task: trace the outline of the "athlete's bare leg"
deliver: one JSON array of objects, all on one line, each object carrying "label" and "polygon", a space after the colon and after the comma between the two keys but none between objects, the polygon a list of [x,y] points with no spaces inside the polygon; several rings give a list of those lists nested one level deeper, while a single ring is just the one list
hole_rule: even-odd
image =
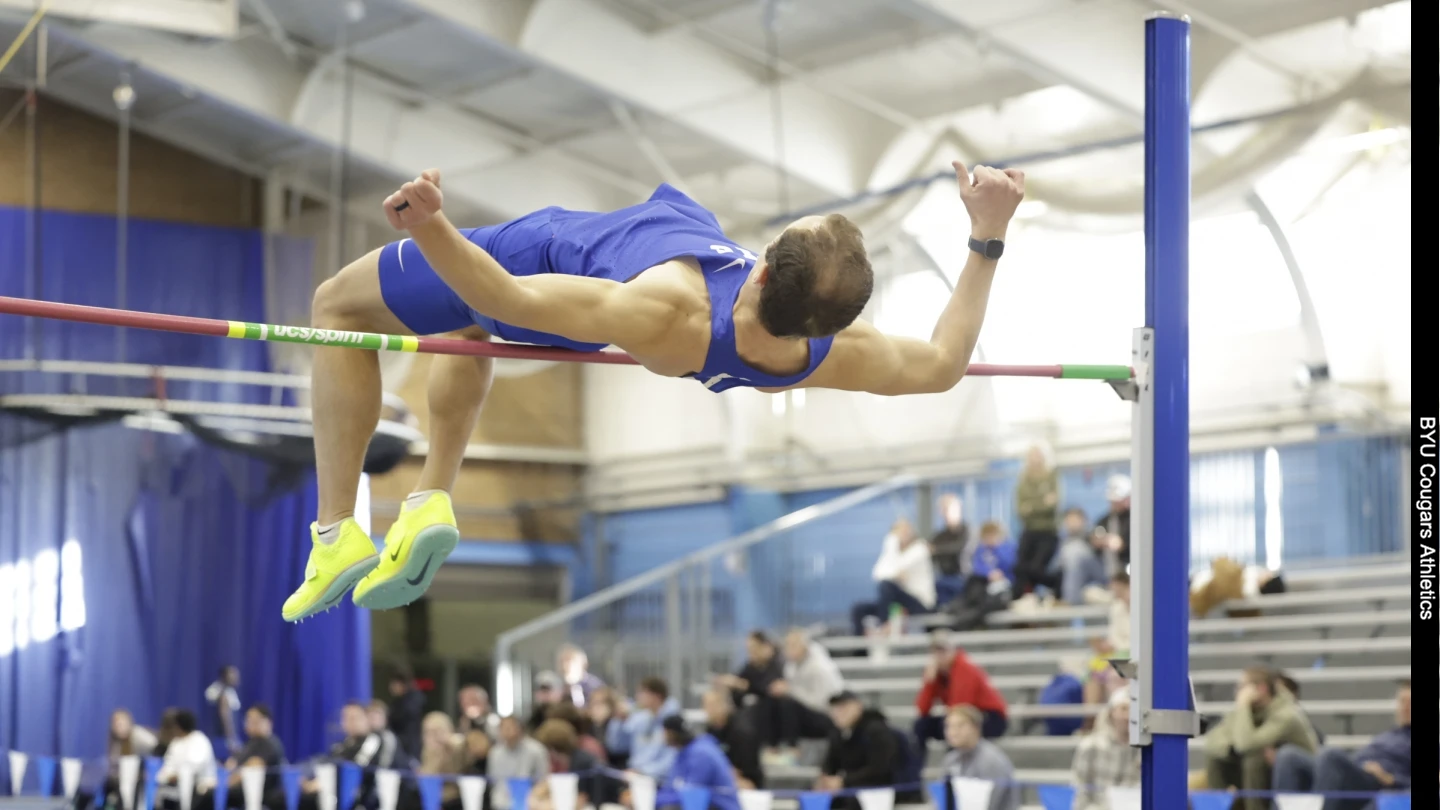
[{"label": "athlete's bare leg", "polygon": [[[452,490],[464,457],[466,447],[474,431],[485,398],[493,381],[493,360],[489,358],[439,355],[434,358],[428,375],[427,394],[429,417],[429,451],[415,491],[442,490],[448,492]],[[488,340],[489,336],[479,326],[447,336],[476,340]]]},{"label": "athlete's bare leg", "polygon": [[[319,501],[317,521],[322,527],[353,515],[365,454],[380,417],[382,389],[378,357],[376,351],[333,347],[318,347],[312,372],[312,405]],[[378,249],[350,264],[337,275],[321,284],[315,293],[312,310],[312,325],[319,328],[399,334],[412,334],[386,307],[381,293],[378,271]]]}]

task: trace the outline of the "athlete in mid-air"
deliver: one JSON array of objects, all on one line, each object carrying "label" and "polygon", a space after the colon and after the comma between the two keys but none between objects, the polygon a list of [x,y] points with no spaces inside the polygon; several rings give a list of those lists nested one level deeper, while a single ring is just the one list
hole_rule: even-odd
[{"label": "athlete in mid-air", "polygon": [[[872,271],[859,229],[841,214],[805,217],[789,225],[757,255],[730,241],[711,212],[667,184],[644,203],[604,214],[548,208],[498,226],[458,231],[441,212],[440,173],[429,170],[384,200],[388,221],[410,237],[372,252],[318,287],[313,304],[312,325],[329,329],[506,340],[589,351],[616,345],[657,375],[691,378],[715,393],[742,386],[768,391],[813,387],[896,395],[946,391],[963,378],[980,331],[1006,229],[1024,193],[1023,173],[978,166],[972,173],[955,163],[961,198],[969,214],[971,253],[929,341],[883,335],[859,317],[873,290]],[[316,350],[312,391],[320,502],[305,580],[282,608],[285,620],[298,620],[335,606],[353,585],[356,605],[374,609],[398,608],[420,597],[459,538],[449,494],[493,376],[490,358],[435,356],[428,376],[429,452],[414,493],[405,500],[380,552],[352,517],[364,456],[381,411],[379,360],[374,351],[322,346]]]}]

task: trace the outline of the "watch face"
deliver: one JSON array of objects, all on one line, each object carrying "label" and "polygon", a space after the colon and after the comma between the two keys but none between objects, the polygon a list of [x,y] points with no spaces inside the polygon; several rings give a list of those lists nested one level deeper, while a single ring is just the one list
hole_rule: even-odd
[{"label": "watch face", "polygon": [[1003,255],[1004,243],[998,240],[990,240],[985,243],[984,255],[989,259],[998,259]]}]

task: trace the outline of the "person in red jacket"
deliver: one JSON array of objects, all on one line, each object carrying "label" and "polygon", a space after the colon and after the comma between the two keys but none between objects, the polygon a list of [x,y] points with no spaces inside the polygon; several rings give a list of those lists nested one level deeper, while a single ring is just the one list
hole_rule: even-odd
[{"label": "person in red jacket", "polygon": [[946,708],[957,705],[971,705],[983,713],[982,736],[988,739],[1002,736],[1008,727],[1007,708],[1004,698],[991,684],[985,671],[975,664],[950,639],[947,631],[939,630],[931,634],[930,653],[931,657],[925,668],[924,682],[916,701],[918,716],[914,726],[914,733],[923,751],[929,739],[944,740],[944,714],[931,716],[931,711],[937,703]]}]

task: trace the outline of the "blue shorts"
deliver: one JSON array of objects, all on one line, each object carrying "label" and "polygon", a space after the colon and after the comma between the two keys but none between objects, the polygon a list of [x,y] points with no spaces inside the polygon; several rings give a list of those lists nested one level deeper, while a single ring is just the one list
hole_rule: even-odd
[{"label": "blue shorts", "polygon": [[[406,239],[383,247],[379,259],[379,280],[383,300],[389,310],[411,331],[418,335],[434,335],[480,326],[491,335],[508,341],[597,352],[606,344],[581,343],[559,336],[513,326],[483,315],[471,308],[436,273],[412,240]],[[548,210],[499,225],[460,231],[468,240],[482,248],[515,277],[557,272],[552,255],[554,230]]]}]

